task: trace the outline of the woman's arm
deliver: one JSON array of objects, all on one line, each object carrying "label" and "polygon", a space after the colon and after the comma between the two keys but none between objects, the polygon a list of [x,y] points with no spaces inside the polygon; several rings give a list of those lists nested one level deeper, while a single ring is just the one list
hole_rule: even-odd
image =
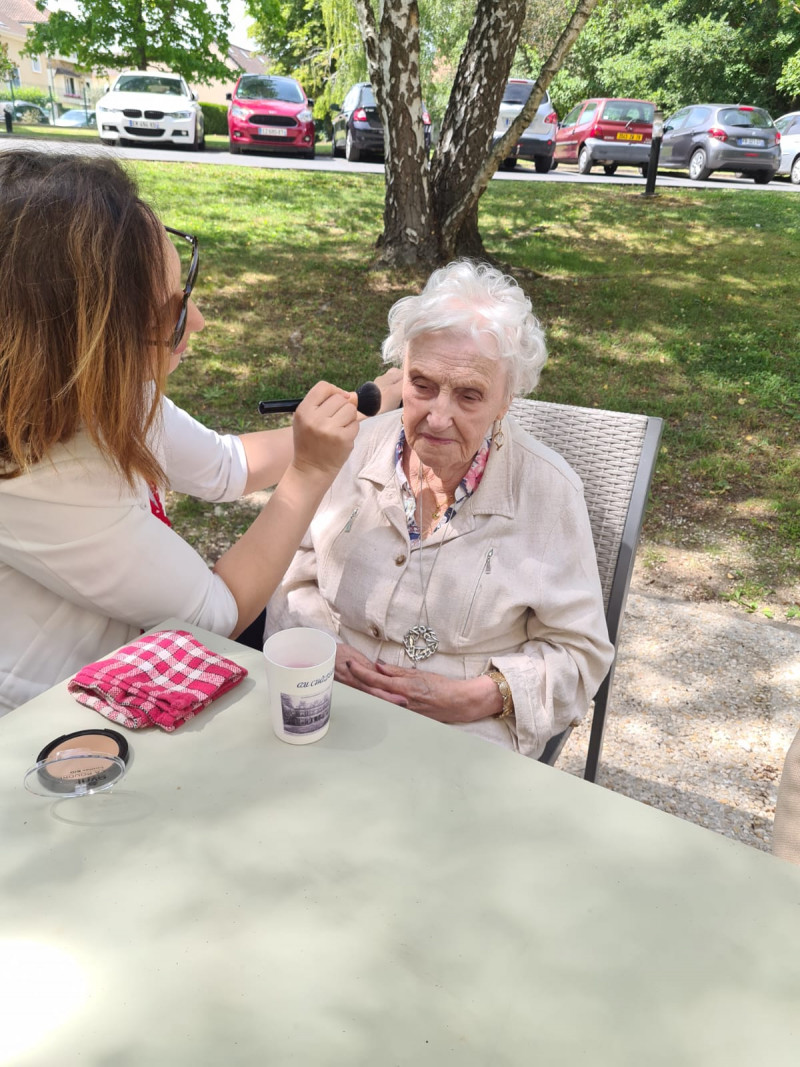
[{"label": "woman's arm", "polygon": [[214,569],[233,594],[238,610],[238,622],[231,636],[237,636],[262,610],[286,571],[305,531],[322,499],[352,448],[358,425],[355,407],[355,394],[346,394],[327,383],[317,383],[305,398],[295,414],[292,427],[294,447],[293,458],[266,506],[248,530],[218,561]]}]

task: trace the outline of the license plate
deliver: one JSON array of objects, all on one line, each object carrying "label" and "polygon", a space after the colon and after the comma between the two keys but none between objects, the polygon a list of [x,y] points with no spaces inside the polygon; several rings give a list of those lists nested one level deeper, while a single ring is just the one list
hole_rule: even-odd
[{"label": "license plate", "polygon": [[142,120],[129,120],[126,124],[127,128],[137,128],[158,130],[162,128],[158,122]]},{"label": "license plate", "polygon": [[616,139],[620,140],[631,141],[640,141],[643,139],[643,135],[638,133],[621,132],[617,132]]},{"label": "license plate", "polygon": [[749,137],[744,137],[739,139],[739,144],[744,146],[764,147],[764,142],[762,139]]},{"label": "license plate", "polygon": [[264,126],[259,126],[259,132],[264,135],[280,137],[287,137],[287,129],[282,127]]}]

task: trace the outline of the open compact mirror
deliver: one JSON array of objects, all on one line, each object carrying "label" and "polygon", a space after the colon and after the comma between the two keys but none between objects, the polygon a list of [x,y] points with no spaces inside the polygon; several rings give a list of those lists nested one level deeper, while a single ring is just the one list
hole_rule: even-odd
[{"label": "open compact mirror", "polygon": [[129,746],[127,740],[118,732],[108,729],[79,731],[64,735],[48,743],[38,755],[35,765],[28,770],[24,779],[25,788],[35,795],[61,799],[95,794],[110,790],[125,774],[129,760]]}]

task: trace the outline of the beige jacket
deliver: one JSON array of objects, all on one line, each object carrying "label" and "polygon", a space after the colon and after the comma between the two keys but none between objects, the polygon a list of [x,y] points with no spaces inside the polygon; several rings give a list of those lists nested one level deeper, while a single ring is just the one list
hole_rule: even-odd
[{"label": "beige jacket", "polygon": [[580,480],[561,457],[530,437],[509,419],[502,450],[492,450],[481,484],[449,523],[412,550],[395,471],[395,449],[400,427],[399,411],[362,423],[352,455],[326,497],[267,612],[267,633],[297,624],[321,627],[371,658],[409,667],[403,648],[403,633],[420,622],[430,624],[440,638],[440,648],[420,668],[458,679],[475,677],[492,664],[506,676],[514,696],[515,718],[508,723],[489,718],[463,728],[531,756],[538,756],[549,738],[583,717],[612,660],[590,527]]}]

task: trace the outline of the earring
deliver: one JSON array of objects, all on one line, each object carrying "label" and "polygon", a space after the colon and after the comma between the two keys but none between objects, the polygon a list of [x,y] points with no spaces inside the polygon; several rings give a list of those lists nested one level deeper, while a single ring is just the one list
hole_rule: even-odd
[{"label": "earring", "polygon": [[492,442],[497,452],[503,447],[504,441],[504,434],[502,428],[502,420],[495,420],[495,424],[493,428],[492,437]]}]

